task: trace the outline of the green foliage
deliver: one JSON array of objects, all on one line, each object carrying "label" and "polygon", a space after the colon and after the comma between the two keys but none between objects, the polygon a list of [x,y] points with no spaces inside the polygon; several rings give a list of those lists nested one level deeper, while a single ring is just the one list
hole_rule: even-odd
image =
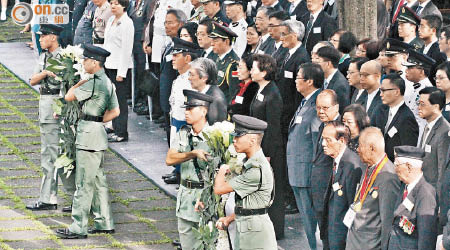
[{"label": "green foliage", "polygon": [[[68,178],[76,166],[75,157],[76,148],[75,144],[76,136],[76,126],[80,116],[81,116],[81,108],[78,101],[66,102],[63,97],[56,100],[52,107],[54,112],[59,118],[59,122],[61,126],[60,139],[60,154],[55,163],[55,167],[59,168],[64,167],[64,171]],[[74,65],[78,63],[79,59],[63,53],[62,56],[55,58],[51,58],[47,61],[49,65],[46,69],[53,72],[57,75],[57,79],[63,82],[61,91],[64,96],[72,86],[73,86],[80,80],[80,76],[78,75]]]}]

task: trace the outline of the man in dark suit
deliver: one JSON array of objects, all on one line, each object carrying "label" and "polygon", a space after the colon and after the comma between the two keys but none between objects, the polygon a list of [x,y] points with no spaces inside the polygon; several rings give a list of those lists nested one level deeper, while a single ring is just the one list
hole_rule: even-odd
[{"label": "man in dark suit", "polygon": [[319,128],[321,121],[318,119],[316,111],[316,99],[321,89],[324,77],[323,72],[319,65],[309,63],[301,64],[296,80],[296,90],[305,97],[293,116],[289,125],[289,133],[288,137],[286,155],[288,170],[289,183],[292,187],[304,229],[311,249],[316,249],[316,241],[315,234],[317,223],[313,208],[313,201],[311,195],[311,182],[310,174],[313,167],[312,160],[314,156],[314,149],[317,148]]},{"label": "man in dark suit", "polygon": [[341,121],[331,121],[325,127],[322,134],[322,142],[325,154],[333,158],[333,168],[332,176],[328,183],[328,187],[325,196],[325,206],[324,215],[322,223],[327,230],[321,232],[321,238],[324,243],[324,249],[343,250],[345,249],[347,233],[348,228],[343,224],[343,220],[346,213],[350,206],[353,202],[357,184],[358,184],[362,174],[361,167],[362,164],[358,155],[347,147],[347,144],[350,139],[350,130]]},{"label": "man in dark suit", "polygon": [[362,100],[360,104],[366,109],[367,114],[370,119],[372,115],[377,106],[382,104],[382,102],[379,89],[380,87],[382,67],[377,61],[372,60],[365,63],[361,66],[360,73],[360,81],[362,88],[366,91],[367,97]]},{"label": "man in dark suit", "polygon": [[213,52],[212,41],[212,37],[211,39],[208,35],[208,30],[211,30],[212,24],[211,26],[212,21],[208,18],[205,18],[200,21],[198,26],[196,36],[197,34],[197,40],[200,47],[204,50],[201,56],[205,58],[208,58],[214,61],[218,58],[217,54]]},{"label": "man in dark suit", "polygon": [[404,183],[396,203],[394,213],[394,219],[390,233],[389,242],[389,249],[435,249],[437,236],[437,212],[438,208],[436,200],[436,193],[435,188],[424,180],[422,169],[423,159],[425,153],[422,149],[411,146],[398,146],[394,148],[395,154],[395,170],[399,179]]},{"label": "man in dark suit", "polygon": [[414,115],[405,103],[403,96],[405,92],[405,84],[403,79],[396,73],[392,73],[385,76],[380,89],[381,97],[383,104],[378,106],[374,113],[373,118],[371,121],[372,126],[378,127],[384,135],[385,146],[385,150],[390,160],[394,161],[394,147],[396,146],[405,145],[416,146],[419,133],[419,127]]},{"label": "man in dark suit", "polygon": [[436,188],[440,186],[439,182],[445,167],[450,139],[449,135],[450,127],[449,123],[443,118],[441,112],[445,104],[445,95],[443,91],[434,87],[426,87],[419,92],[420,96],[419,101],[419,115],[428,122],[424,129],[422,136],[418,142],[418,147],[424,149],[426,155],[423,160],[424,164],[423,170],[425,179]]},{"label": "man in dark suit", "polygon": [[306,0],[288,0],[289,4],[288,4],[286,9],[290,17],[295,19],[299,21],[302,21],[299,19],[309,12],[307,8]]},{"label": "man in dark suit", "polygon": [[[313,167],[311,171],[311,193],[313,200],[313,206],[317,221],[323,221],[324,205],[324,195],[327,189],[329,181],[332,175],[332,165],[333,159],[329,156],[325,154],[322,144],[322,133],[325,126],[328,122],[340,119],[339,118],[339,104],[337,101],[337,96],[333,89],[325,89],[317,96],[316,105],[317,115],[322,123],[319,128],[319,135],[314,152],[315,152],[312,163],[313,163]],[[322,224],[319,224],[320,231],[326,231]]]},{"label": "man in dark suit", "polygon": [[305,48],[301,43],[304,33],[304,26],[300,21],[292,20],[285,20],[280,25],[280,30],[282,46],[288,50],[278,71],[277,84],[283,99],[283,107],[281,121],[283,140],[287,141],[288,130],[289,124],[302,98],[302,97],[296,90],[296,85],[295,81],[298,69],[302,64],[310,61]]},{"label": "man in dark suit", "polygon": [[312,59],[313,62],[319,64],[322,68],[325,75],[325,79],[323,89],[331,89],[336,92],[339,104],[339,111],[341,114],[346,106],[349,105],[350,87],[346,78],[338,69],[340,57],[338,50],[333,47],[325,46],[317,50],[317,54]]},{"label": "man in dark suit", "polygon": [[134,71],[134,79],[136,87],[134,95],[136,95],[131,98],[135,98],[134,111],[139,115],[148,115],[147,97],[141,90],[140,92],[141,86],[144,82],[142,78],[145,69],[146,59],[146,55],[143,49],[144,27],[150,20],[153,16],[155,6],[154,1],[150,0],[141,0],[135,2],[133,6],[131,5],[129,6],[128,13],[133,22],[135,32],[134,35],[133,51]]},{"label": "man in dark suit", "polygon": [[450,26],[445,26],[444,28],[443,26],[439,39],[439,47],[441,52],[447,55],[447,60],[448,62],[450,59]]},{"label": "man in dark suit", "polygon": [[368,127],[362,131],[360,135],[358,153],[363,163],[367,164],[362,169],[363,173],[354,201],[349,210],[344,223],[349,229],[346,248],[347,250],[374,249],[380,249],[384,250],[388,249],[388,244],[389,234],[392,227],[393,217],[393,212],[395,208],[395,202],[400,192],[400,182],[395,173],[393,163],[388,159],[384,149],[384,140],[382,132],[377,127]]},{"label": "man in dark suit", "polygon": [[436,86],[443,91],[444,91],[446,98],[446,104],[443,109],[442,114],[445,119],[450,122],[450,62],[445,62],[438,66],[436,76]]},{"label": "man in dark suit", "polygon": [[419,17],[423,18],[424,17],[427,15],[436,15],[440,18],[441,22],[443,19],[442,14],[435,4],[430,0],[418,0],[419,4],[414,9]]},{"label": "man in dark suit", "polygon": [[367,97],[367,92],[364,91],[360,82],[360,71],[361,67],[364,63],[368,61],[368,59],[364,57],[356,57],[352,59],[351,59],[347,73],[347,79],[349,83],[350,86],[354,89],[352,94],[351,95],[350,104],[354,104],[356,103],[361,104]]},{"label": "man in dark suit", "polygon": [[277,68],[281,67],[287,52],[288,52],[288,49],[282,46],[280,24],[284,21],[289,19],[289,17],[285,12],[281,10],[282,11],[276,11],[271,14],[269,18],[269,26],[268,30],[271,37],[275,41],[274,46],[275,47],[273,53],[271,54],[274,59],[276,60],[277,64]]},{"label": "man in dark suit", "polygon": [[275,51],[275,40],[270,37],[269,28],[269,16],[276,11],[273,8],[262,6],[257,11],[255,23],[257,31],[261,33],[261,38],[260,42],[261,44],[259,48],[260,51],[257,53],[262,53],[270,55]]},{"label": "man in dark suit", "polygon": [[419,28],[419,36],[425,43],[423,48],[420,52],[430,57],[436,61],[436,62],[433,66],[430,71],[429,78],[432,83],[435,84],[434,78],[436,74],[436,67],[447,60],[446,55],[440,51],[438,39],[437,35],[440,34],[440,30],[442,25],[442,17],[440,18],[436,15],[428,15],[422,17],[421,22]]},{"label": "man in dark suit", "polygon": [[335,20],[323,11],[323,0],[311,0],[307,5],[308,9],[310,13],[304,14],[301,20],[304,24],[306,29],[305,32],[305,36],[303,42],[309,54],[311,55],[311,52],[315,44],[316,44],[320,41],[326,41],[330,38],[337,28],[337,24]]},{"label": "man in dark suit", "polygon": [[440,193],[439,198],[439,228],[438,226],[439,232],[443,231],[443,245],[446,249],[450,249],[450,225],[449,221],[450,214],[449,210],[450,206],[450,147],[447,154],[447,161],[446,159],[445,169],[441,178],[441,187],[437,189],[437,192]]}]

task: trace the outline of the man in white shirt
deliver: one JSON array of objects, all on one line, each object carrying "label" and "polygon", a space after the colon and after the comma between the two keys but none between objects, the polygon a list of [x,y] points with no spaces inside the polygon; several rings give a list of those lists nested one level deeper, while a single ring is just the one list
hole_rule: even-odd
[{"label": "man in white shirt", "polygon": [[223,2],[226,6],[226,13],[227,17],[231,19],[231,23],[230,23],[229,27],[233,32],[237,34],[237,37],[233,45],[234,50],[239,57],[242,57],[246,47],[247,43],[247,29],[248,25],[245,19],[246,17],[245,10],[246,12],[246,1],[240,0],[228,0]]},{"label": "man in white shirt", "polygon": [[408,106],[410,107],[414,114],[419,125],[421,131],[422,131],[426,123],[418,114],[418,108],[417,104],[419,99],[419,91],[426,87],[431,87],[432,85],[427,76],[429,73],[432,66],[435,62],[433,59],[425,55],[415,51],[410,51],[409,54],[408,61],[402,64],[407,67],[406,72],[406,78],[413,83],[413,91],[411,97],[411,102]]}]

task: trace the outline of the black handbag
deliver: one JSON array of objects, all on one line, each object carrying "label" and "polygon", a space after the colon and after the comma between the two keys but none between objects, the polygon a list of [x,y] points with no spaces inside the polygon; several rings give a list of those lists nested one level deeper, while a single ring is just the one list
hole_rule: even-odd
[{"label": "black handbag", "polygon": [[152,72],[148,69],[146,70],[145,70],[140,78],[137,85],[140,91],[146,95],[150,96],[154,95],[156,91],[159,91],[159,78]]}]

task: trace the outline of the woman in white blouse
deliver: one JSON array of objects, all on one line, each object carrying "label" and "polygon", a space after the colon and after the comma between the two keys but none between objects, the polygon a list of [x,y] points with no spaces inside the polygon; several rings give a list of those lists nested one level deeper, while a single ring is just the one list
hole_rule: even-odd
[{"label": "woman in white blouse", "polygon": [[114,84],[116,88],[116,92],[118,99],[120,111],[120,115],[112,121],[114,132],[108,138],[110,142],[122,142],[128,140],[127,122],[128,116],[127,97],[129,93],[131,84],[131,69],[133,68],[132,53],[134,34],[134,28],[132,20],[127,15],[126,10],[129,4],[129,0],[111,0],[111,11],[113,15],[107,22],[105,32],[104,49],[108,50],[111,54],[107,59],[105,63],[105,71],[107,75]]}]

